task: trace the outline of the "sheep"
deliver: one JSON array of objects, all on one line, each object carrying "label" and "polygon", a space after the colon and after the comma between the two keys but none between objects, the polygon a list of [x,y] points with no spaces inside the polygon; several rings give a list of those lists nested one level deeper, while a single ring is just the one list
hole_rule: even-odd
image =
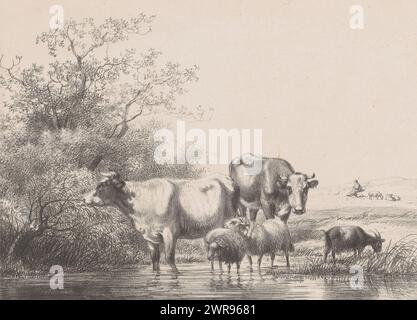
[{"label": "sheep", "polygon": [[240,265],[245,255],[246,251],[245,244],[245,240],[241,234],[230,229],[224,228],[216,228],[208,233],[205,238],[205,242],[207,251],[207,257],[211,264],[211,270],[214,271],[214,261],[216,257],[219,262],[219,267],[222,271],[222,262],[226,263],[228,267],[228,272],[230,272],[232,263],[236,264],[237,271],[239,273]]},{"label": "sheep", "polygon": [[401,200],[400,196],[393,194],[386,194],[385,196],[385,200],[392,201],[399,201]]},{"label": "sheep", "polygon": [[383,200],[384,198],[381,192],[378,191],[368,192],[368,197],[370,200],[374,199],[379,200]]},{"label": "sheep", "polygon": [[321,229],[325,236],[324,262],[326,262],[328,254],[331,252],[334,263],[336,260],[336,253],[347,251],[354,251],[355,255],[360,255],[366,246],[370,245],[373,249],[375,253],[379,253],[382,249],[382,243],[386,239],[382,239],[380,234],[376,233],[373,235],[366,233],[360,226],[336,226],[326,231]]},{"label": "sheep", "polygon": [[252,264],[252,256],[258,256],[258,270],[260,270],[263,255],[269,254],[271,258],[271,267],[274,266],[275,253],[280,250],[285,253],[287,267],[290,267],[289,256],[289,252],[294,252],[294,247],[292,243],[288,227],[286,223],[277,218],[267,220],[262,224],[255,224],[252,234],[250,237],[244,232],[248,221],[244,218],[234,218],[225,223],[225,227],[238,232],[244,237],[246,244],[246,251],[250,265],[250,270],[253,271]]}]

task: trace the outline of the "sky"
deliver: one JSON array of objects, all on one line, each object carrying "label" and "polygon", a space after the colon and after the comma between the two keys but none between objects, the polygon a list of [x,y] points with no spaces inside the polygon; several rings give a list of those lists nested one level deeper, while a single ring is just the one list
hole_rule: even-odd
[{"label": "sky", "polygon": [[[151,34],[131,40],[129,44],[139,50],[153,48],[162,51],[165,57],[185,65],[199,65],[199,81],[176,103],[190,107],[200,105],[215,109],[210,120],[186,123],[187,128],[218,129],[262,129],[264,156],[285,158],[299,171],[310,173],[314,171],[321,185],[334,185],[350,181],[358,177],[365,180],[390,176],[417,178],[417,36],[416,1],[302,0],[264,0],[260,1],[238,0],[219,1],[169,0],[130,0],[108,1],[101,0],[41,1],[0,1],[0,52],[8,58],[16,54],[24,56],[24,63],[49,61],[44,48],[35,44],[36,35],[48,29],[50,5],[59,4],[64,7],[64,16],[75,18],[94,17],[98,22],[109,16],[117,18],[129,18],[140,12],[156,15]],[[364,29],[352,30],[349,24],[351,17],[349,10],[352,5],[362,5],[364,15]],[[215,170],[226,171],[226,166],[219,166]],[[0,92],[0,100],[5,98],[4,92]]]}]

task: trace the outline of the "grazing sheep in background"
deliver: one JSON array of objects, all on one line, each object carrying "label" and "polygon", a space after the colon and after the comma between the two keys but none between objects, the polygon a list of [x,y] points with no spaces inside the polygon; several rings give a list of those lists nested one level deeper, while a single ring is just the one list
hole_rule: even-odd
[{"label": "grazing sheep in background", "polygon": [[384,198],[381,192],[377,191],[372,191],[374,192],[369,192],[368,194],[368,198],[371,200],[375,199],[378,200],[383,200]]},{"label": "grazing sheep in background", "polygon": [[393,194],[386,194],[385,196],[385,200],[392,201],[399,201],[401,200],[400,196]]},{"label": "grazing sheep in background", "polygon": [[239,271],[240,265],[244,257],[246,252],[245,245],[245,240],[241,234],[232,230],[224,228],[218,228],[211,231],[206,235],[205,240],[206,247],[207,251],[207,257],[211,264],[211,269],[214,270],[214,261],[216,258],[219,262],[219,268],[222,269],[222,262],[225,262],[228,266],[228,270],[230,273],[231,266],[234,262],[237,268],[237,272]]},{"label": "grazing sheep in background", "polygon": [[360,226],[337,226],[326,231],[322,230],[325,235],[325,239],[324,262],[326,262],[328,254],[331,252],[334,262],[337,253],[348,251],[354,251],[355,255],[360,255],[366,246],[370,245],[376,254],[382,250],[382,243],[386,239],[382,239],[380,234],[376,233],[373,235],[368,234]]},{"label": "grazing sheep in background", "polygon": [[258,256],[258,269],[260,270],[263,255],[269,254],[271,258],[271,267],[273,267],[276,251],[284,251],[286,259],[286,263],[287,267],[290,267],[289,256],[289,252],[294,252],[294,247],[292,243],[291,238],[287,224],[276,218],[267,220],[261,225],[257,223],[254,227],[251,237],[248,237],[244,231],[248,221],[244,218],[234,218],[226,222],[225,227],[238,232],[244,236],[246,243],[246,248],[251,271],[252,271],[252,256]]}]

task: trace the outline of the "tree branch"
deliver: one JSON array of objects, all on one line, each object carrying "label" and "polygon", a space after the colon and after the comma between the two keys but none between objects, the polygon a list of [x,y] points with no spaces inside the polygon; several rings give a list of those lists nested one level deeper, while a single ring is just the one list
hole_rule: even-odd
[{"label": "tree branch", "polygon": [[13,69],[18,66],[20,65],[22,57],[20,56],[16,56],[17,63],[16,61],[16,64],[13,58],[12,61],[12,65],[9,67],[5,67],[2,62],[3,60],[4,55],[1,55],[0,60],[0,68],[7,71],[7,72],[11,79],[15,80],[16,81],[23,86],[25,85],[24,81],[23,80],[16,77],[13,73]]}]

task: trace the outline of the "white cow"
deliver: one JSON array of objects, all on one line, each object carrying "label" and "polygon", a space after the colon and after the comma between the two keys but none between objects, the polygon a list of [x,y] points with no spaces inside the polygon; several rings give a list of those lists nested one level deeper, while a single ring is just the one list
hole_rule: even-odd
[{"label": "white cow", "polygon": [[176,242],[178,238],[192,239],[204,237],[210,230],[222,226],[226,220],[236,215],[239,198],[239,189],[232,179],[223,175],[214,175],[202,179],[190,180],[153,179],[145,181],[124,182],[118,173],[112,172],[106,175],[106,178],[98,183],[95,190],[85,197],[85,202],[92,205],[103,206],[114,206],[126,215],[130,217],[135,227],[147,240],[154,270],[159,270],[160,250],[160,245],[164,244],[164,249],[167,262],[173,270],[177,271],[175,263],[175,252]]}]

